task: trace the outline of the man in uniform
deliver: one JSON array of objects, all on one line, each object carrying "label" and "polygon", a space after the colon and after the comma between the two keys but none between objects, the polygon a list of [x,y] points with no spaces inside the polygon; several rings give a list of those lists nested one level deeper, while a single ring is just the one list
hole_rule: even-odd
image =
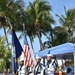
[{"label": "man in uniform", "polygon": [[53,55],[51,54],[47,54],[47,66],[46,64],[47,72],[45,72],[49,75],[54,75],[55,69],[56,69],[56,65],[54,60],[52,60]]},{"label": "man in uniform", "polygon": [[24,64],[24,60],[22,59],[20,59],[20,65],[18,71],[18,75],[26,75],[26,68]]},{"label": "man in uniform", "polygon": [[27,75],[34,75],[33,71],[34,73],[33,68],[34,67],[28,66],[27,66],[26,69]]},{"label": "man in uniform", "polygon": [[39,62],[41,62],[41,57],[37,56],[36,58],[36,62],[37,62],[34,68],[34,75],[46,75],[45,70],[45,66]]}]

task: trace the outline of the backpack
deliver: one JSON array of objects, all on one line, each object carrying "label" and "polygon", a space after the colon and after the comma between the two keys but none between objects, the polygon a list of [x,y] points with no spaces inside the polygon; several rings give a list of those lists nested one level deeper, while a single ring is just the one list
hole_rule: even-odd
[{"label": "backpack", "polygon": [[70,73],[71,72],[71,68],[68,68],[67,71],[67,73]]}]

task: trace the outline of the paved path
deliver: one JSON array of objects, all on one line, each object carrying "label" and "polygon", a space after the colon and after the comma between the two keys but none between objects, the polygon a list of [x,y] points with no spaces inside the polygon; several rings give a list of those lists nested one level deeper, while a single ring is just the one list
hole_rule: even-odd
[{"label": "paved path", "polygon": [[[10,75],[14,75],[11,73],[7,74]],[[3,75],[1,72],[0,75]]]}]

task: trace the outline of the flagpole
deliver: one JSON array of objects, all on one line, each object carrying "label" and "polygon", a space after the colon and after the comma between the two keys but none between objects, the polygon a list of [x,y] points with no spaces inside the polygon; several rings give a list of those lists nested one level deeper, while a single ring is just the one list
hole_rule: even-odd
[{"label": "flagpole", "polygon": [[[12,31],[13,27],[9,21],[8,20],[7,18],[8,24],[9,22],[10,28],[9,27],[10,31],[10,34],[12,34]],[[14,74],[12,75],[17,75],[17,71],[16,73],[12,72]]]},{"label": "flagpole", "polygon": [[[26,38],[27,32],[25,28],[25,24],[23,23],[24,34]],[[32,53],[33,55],[34,56],[34,52],[33,48],[32,50]],[[34,62],[35,62],[35,58],[36,57],[33,57]]]},{"label": "flagpole", "polygon": [[23,22],[23,30],[25,31],[23,31],[26,36],[27,33],[25,28],[25,24]]},{"label": "flagpole", "polygon": [[[10,31],[12,31],[12,28],[13,28],[12,24],[10,23],[10,21],[7,19],[6,15],[5,18],[10,26],[9,30],[10,29]],[[10,33],[11,33],[11,32]]]},{"label": "flagpole", "polygon": [[[6,18],[7,21],[10,26],[9,28],[10,30],[11,35],[12,33],[12,31],[13,27],[10,21]],[[11,72],[14,74],[12,75],[17,75],[18,74],[17,70],[16,72]],[[17,59],[15,57],[15,62],[17,62]]]}]

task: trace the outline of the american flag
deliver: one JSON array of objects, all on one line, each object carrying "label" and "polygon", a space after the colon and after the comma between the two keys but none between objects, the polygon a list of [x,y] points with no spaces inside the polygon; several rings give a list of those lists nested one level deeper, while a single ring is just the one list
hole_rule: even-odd
[{"label": "american flag", "polygon": [[31,55],[30,50],[26,36],[26,32],[25,35],[24,39],[25,37],[24,41],[24,49],[23,47],[24,55],[24,62],[25,66],[28,66],[33,67],[34,63],[33,65],[33,61]]}]

